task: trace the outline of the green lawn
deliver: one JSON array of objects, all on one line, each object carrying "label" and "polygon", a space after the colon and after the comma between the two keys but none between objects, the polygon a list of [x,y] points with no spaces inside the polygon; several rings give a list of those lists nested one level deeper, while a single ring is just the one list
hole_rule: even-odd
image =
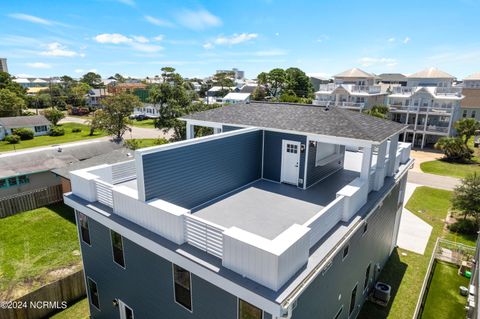
[{"label": "green lawn", "polygon": [[426,162],[420,164],[420,167],[423,172],[428,173],[446,176],[450,176],[458,178],[463,178],[469,174],[475,173],[480,174],[480,164],[476,163],[472,164],[467,164],[451,163],[440,160],[435,160]]},{"label": "green lawn", "polygon": [[464,308],[466,304],[466,297],[460,295],[459,291],[459,287],[462,286],[468,287],[469,279],[462,276],[458,275],[458,266],[448,263],[437,261],[433,274],[428,293],[423,313],[421,317],[423,319],[465,319],[466,313]]},{"label": "green lawn", "polygon": [[142,139],[135,139],[139,144],[138,148],[142,148],[161,145],[159,142],[162,140],[158,138],[144,138]]},{"label": "green lawn", "polygon": [[49,318],[54,319],[85,319],[89,318],[89,307],[88,300],[89,299],[85,298],[68,307],[67,309],[60,312]]},{"label": "green lawn", "polygon": [[131,123],[132,126],[147,128],[154,128],[154,120],[152,119],[149,119],[141,121],[136,120],[132,120]]},{"label": "green lawn", "polygon": [[[65,132],[65,136],[38,136],[31,140],[22,141],[18,144],[10,144],[4,141],[0,141],[0,151],[10,151],[16,149],[22,149],[41,146],[46,146],[56,144],[79,141],[97,138],[102,137],[108,134],[96,130],[94,136],[89,136],[89,126],[83,124],[75,123],[65,123],[58,126],[64,127]],[[76,133],[72,133],[72,129],[79,128],[83,131]]]},{"label": "green lawn", "polygon": [[[0,299],[6,300],[14,298],[26,293],[58,278],[58,274],[68,270],[72,271],[81,268],[81,260],[73,210],[62,203],[14,215],[0,220]],[[59,272],[51,272],[55,270]]]},{"label": "green lawn", "polygon": [[[377,318],[402,319],[407,318],[412,318],[431,256],[437,237],[445,237],[452,236],[444,227],[444,219],[446,218],[450,203],[452,192],[428,187],[418,187],[405,207],[432,226],[432,232],[427,245],[424,255],[419,255],[399,248],[395,250],[382,271],[379,280],[388,283],[392,286],[392,298],[389,305],[385,308],[373,304],[369,302],[365,303],[359,317],[364,319]],[[465,240],[464,243],[472,245],[475,242]]]}]

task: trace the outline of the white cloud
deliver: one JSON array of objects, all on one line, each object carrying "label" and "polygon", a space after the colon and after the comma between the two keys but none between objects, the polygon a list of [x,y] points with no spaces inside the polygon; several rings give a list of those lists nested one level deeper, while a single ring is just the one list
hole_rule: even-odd
[{"label": "white cloud", "polygon": [[152,16],[146,15],[145,14],[144,18],[146,21],[152,24],[157,26],[168,27],[173,27],[174,25],[173,23],[167,20],[157,18]]},{"label": "white cloud", "polygon": [[142,52],[152,53],[157,52],[163,50],[163,47],[158,45],[149,44],[136,42],[134,42],[129,45],[134,49],[134,50]]},{"label": "white cloud", "polygon": [[116,44],[127,43],[132,42],[132,39],[127,37],[121,34],[115,33],[108,34],[110,33],[103,33],[105,34],[100,34],[94,37],[94,40],[99,43],[107,43]]},{"label": "white cloud", "polygon": [[395,42],[396,39],[393,37],[392,37],[387,40],[387,41],[391,43]]},{"label": "white cloud", "polygon": [[153,40],[159,42],[163,40],[165,38],[164,35],[159,35],[155,37],[154,36]]},{"label": "white cloud", "polygon": [[136,41],[140,43],[148,43],[150,40],[147,38],[143,36],[132,36],[132,38]]},{"label": "white cloud", "polygon": [[21,13],[15,13],[7,15],[12,18],[29,22],[38,24],[47,25],[51,25],[55,24],[54,22],[49,20],[45,19],[39,17]]},{"label": "white cloud", "polygon": [[405,37],[403,41],[404,44],[406,44],[410,42],[411,40],[411,38],[409,37]]},{"label": "white cloud", "polygon": [[84,70],[82,69],[75,69],[74,72],[77,73],[84,73]]},{"label": "white cloud", "polygon": [[216,27],[222,25],[222,20],[205,9],[201,9],[196,11],[185,9],[180,11],[177,15],[177,19],[178,23],[186,27],[197,31],[206,29],[212,27]]},{"label": "white cloud", "polygon": [[55,42],[47,44],[47,50],[45,51],[40,52],[40,55],[44,56],[57,57],[73,57],[77,56],[84,57],[85,55],[84,53],[80,53],[67,49],[67,47],[62,45],[58,42]]},{"label": "white cloud", "polygon": [[396,66],[398,63],[396,59],[390,58],[380,58],[368,57],[364,57],[360,59],[359,60],[360,64],[365,67],[381,65],[385,66],[392,67]]},{"label": "white cloud", "polygon": [[214,45],[234,45],[249,41],[254,39],[258,37],[258,34],[254,33],[243,33],[239,34],[234,34],[230,36],[220,36],[213,40],[213,41],[205,43],[203,47],[207,49],[210,49],[214,47]]},{"label": "white cloud", "polygon": [[36,62],[32,63],[26,63],[26,65],[32,68],[39,69],[48,69],[52,67],[51,65],[46,63],[40,62]]}]

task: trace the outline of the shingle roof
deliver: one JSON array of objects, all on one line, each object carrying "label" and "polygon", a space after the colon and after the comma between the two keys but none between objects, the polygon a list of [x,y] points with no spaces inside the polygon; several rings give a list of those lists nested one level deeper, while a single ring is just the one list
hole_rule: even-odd
[{"label": "shingle roof", "polygon": [[181,119],[214,122],[226,124],[248,126],[272,129],[279,129],[293,132],[317,134],[377,142],[380,142],[405,129],[405,125],[363,114],[359,112],[333,107],[328,110],[324,107],[302,104],[276,103],[260,103],[255,102],[248,104],[236,104],[183,116]]},{"label": "shingle roof", "polygon": [[480,80],[480,72],[478,72],[473,74],[472,74],[465,78],[463,79],[466,80]]},{"label": "shingle roof", "polygon": [[356,68],[352,68],[352,69],[347,70],[333,76],[336,77],[347,77],[358,78],[356,77],[365,78],[374,78],[374,75],[366,72],[360,69]]},{"label": "shingle roof", "polygon": [[72,171],[104,164],[113,164],[133,159],[133,155],[134,151],[124,148],[118,150],[114,150],[102,155],[95,156],[85,160],[68,164],[64,167],[52,170],[53,173],[60,176],[65,178],[70,179],[70,172]]},{"label": "shingle roof", "polygon": [[[6,153],[0,156],[0,178],[4,177],[13,176],[20,174],[27,174],[41,171],[45,171],[63,167],[75,162],[79,162],[90,158],[96,156],[110,152],[122,146],[108,141],[99,141],[80,145],[76,145],[52,147],[48,149],[32,150],[30,152],[10,153]],[[59,153],[59,147],[61,150]]]},{"label": "shingle roof", "polygon": [[431,67],[412,74],[407,77],[410,78],[441,78],[454,79],[455,77],[443,71],[436,68]]},{"label": "shingle roof", "polygon": [[383,81],[406,81],[406,76],[400,73],[383,73],[377,76]]},{"label": "shingle roof", "polygon": [[0,125],[8,128],[11,127],[18,127],[42,125],[51,125],[51,122],[47,120],[44,116],[40,115],[37,115],[33,116],[28,116],[6,117],[0,117]]}]

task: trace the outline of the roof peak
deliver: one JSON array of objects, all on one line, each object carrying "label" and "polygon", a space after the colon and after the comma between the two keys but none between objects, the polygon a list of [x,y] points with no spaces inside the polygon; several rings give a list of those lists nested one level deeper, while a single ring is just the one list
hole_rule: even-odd
[{"label": "roof peak", "polygon": [[376,77],[372,74],[362,70],[358,68],[351,68],[335,75],[333,76],[336,77],[350,77],[354,78],[359,77],[373,78]]},{"label": "roof peak", "polygon": [[408,78],[445,78],[454,79],[455,77],[446,72],[439,69],[435,67],[430,67],[409,75]]}]

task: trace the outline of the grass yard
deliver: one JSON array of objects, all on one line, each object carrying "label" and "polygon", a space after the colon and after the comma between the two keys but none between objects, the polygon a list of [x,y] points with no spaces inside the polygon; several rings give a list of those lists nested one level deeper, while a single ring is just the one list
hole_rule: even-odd
[{"label": "grass yard", "polygon": [[89,318],[90,313],[89,312],[89,307],[88,300],[89,299],[85,298],[68,307],[68,308],[50,317],[52,319],[85,319]]},{"label": "grass yard", "polygon": [[152,119],[149,119],[141,121],[136,120],[132,120],[131,123],[132,126],[146,128],[154,128],[154,120]]},{"label": "grass yard", "polygon": [[463,178],[469,174],[475,173],[480,174],[480,164],[476,163],[472,164],[467,164],[451,163],[440,160],[436,160],[432,161],[425,162],[420,164],[420,167],[423,172],[428,173],[439,175],[448,176],[459,178]]},{"label": "grass yard", "polygon": [[[97,138],[102,137],[108,134],[96,130],[93,136],[89,136],[89,126],[83,124],[75,123],[65,123],[58,126],[62,127],[65,131],[65,135],[61,136],[38,136],[31,140],[20,141],[20,144],[10,144],[4,141],[0,141],[0,152],[5,151],[11,151],[15,149],[22,149],[34,147],[65,143],[85,140]],[[79,128],[83,131],[76,133],[72,133],[72,129]]]},{"label": "grass yard", "polygon": [[164,141],[161,139],[157,138],[145,138],[141,139],[133,139],[138,142],[138,149],[147,147],[163,145],[162,144]]},{"label": "grass yard", "polygon": [[[428,223],[433,227],[424,255],[420,255],[397,248],[392,254],[380,275],[379,281],[383,281],[392,285],[392,298],[388,307],[384,308],[369,302],[365,302],[359,317],[364,319],[379,318],[399,319],[412,318],[431,256],[434,248],[437,237],[445,237],[451,240],[448,236],[452,236],[444,226],[448,210],[450,206],[450,199],[453,192],[427,187],[418,187],[405,207]],[[474,245],[474,241],[465,239],[462,243]]]},{"label": "grass yard", "polygon": [[462,286],[468,287],[469,279],[459,275],[458,274],[458,266],[445,262],[437,261],[434,270],[423,313],[421,317],[423,319],[465,319],[466,313],[464,308],[466,304],[466,297],[460,295],[459,291],[459,287]]},{"label": "grass yard", "polygon": [[73,210],[62,203],[41,208],[0,219],[0,300],[11,300],[54,280],[61,276],[71,273],[81,268],[81,259]]}]

